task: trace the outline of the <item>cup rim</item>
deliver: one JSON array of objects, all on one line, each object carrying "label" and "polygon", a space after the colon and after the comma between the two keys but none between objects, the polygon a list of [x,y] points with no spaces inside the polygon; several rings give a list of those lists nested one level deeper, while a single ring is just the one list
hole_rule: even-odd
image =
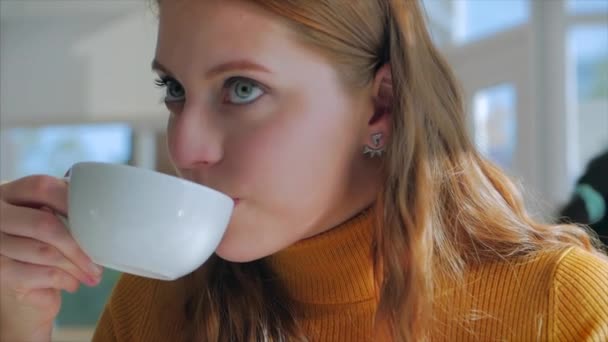
[{"label": "cup rim", "polygon": [[91,166],[109,168],[121,168],[130,172],[140,172],[155,177],[159,177],[169,181],[173,181],[188,186],[194,186],[202,190],[207,191],[223,196],[224,198],[233,202],[232,198],[226,194],[218,190],[212,188],[183,178],[162,173],[155,170],[124,164],[103,162],[80,162],[73,164],[69,172],[71,177],[74,168],[81,167],[89,167]]}]

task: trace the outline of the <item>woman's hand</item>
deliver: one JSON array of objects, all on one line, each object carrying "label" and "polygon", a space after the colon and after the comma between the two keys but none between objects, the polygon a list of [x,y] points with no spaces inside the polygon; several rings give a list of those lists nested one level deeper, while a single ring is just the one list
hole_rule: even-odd
[{"label": "woman's hand", "polygon": [[102,270],[82,251],[55,213],[67,216],[67,183],[63,180],[48,176],[29,176],[0,186],[0,341],[50,341],[54,319],[59,312],[61,304],[61,289],[73,293],[79,288],[80,283],[95,287],[100,281]]}]

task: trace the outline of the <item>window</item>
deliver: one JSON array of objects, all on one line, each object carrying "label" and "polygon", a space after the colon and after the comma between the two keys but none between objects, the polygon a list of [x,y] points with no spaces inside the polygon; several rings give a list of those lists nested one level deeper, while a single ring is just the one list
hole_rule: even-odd
[{"label": "window", "polygon": [[101,125],[49,126],[30,128],[15,128],[3,130],[1,136],[2,156],[0,160],[2,180],[9,180],[33,174],[45,174],[60,177],[75,163],[81,161],[94,161],[118,163],[125,163],[129,161],[131,150],[131,127],[121,124],[105,124]]},{"label": "window", "polygon": [[569,29],[567,45],[568,50],[569,80],[568,84],[572,84],[570,95],[573,101],[572,115],[575,119],[576,127],[575,133],[578,140],[576,154],[571,162],[576,173],[570,176],[570,181],[574,182],[579,173],[583,171],[587,163],[596,155],[608,148],[608,24],[586,25],[574,25]]},{"label": "window", "polygon": [[578,25],[570,28],[568,39],[568,54],[570,63],[574,64],[575,75],[572,75],[575,81],[576,89],[576,94],[579,102],[584,102],[604,99],[608,99],[608,25]]},{"label": "window", "polygon": [[566,4],[568,12],[574,14],[591,14],[600,12],[604,12],[608,13],[608,1],[604,0],[568,0]]},{"label": "window", "polygon": [[490,1],[482,0],[423,0],[423,6],[426,11],[429,27],[435,41],[439,45],[461,44],[489,37],[499,32],[508,30],[522,24],[528,22],[530,15],[529,0],[494,0]]},{"label": "window", "polygon": [[476,145],[481,153],[507,171],[512,169],[517,137],[517,130],[516,95],[514,85],[506,84],[503,84],[484,89],[476,93],[473,100],[474,135]]}]

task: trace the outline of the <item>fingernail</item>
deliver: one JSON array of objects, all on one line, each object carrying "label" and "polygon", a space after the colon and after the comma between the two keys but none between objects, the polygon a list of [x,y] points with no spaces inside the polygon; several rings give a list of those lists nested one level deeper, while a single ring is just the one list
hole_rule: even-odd
[{"label": "fingernail", "polygon": [[103,270],[101,267],[92,262],[88,265],[88,271],[95,276],[98,276],[102,274]]},{"label": "fingernail", "polygon": [[95,286],[99,284],[100,282],[100,278],[94,278],[90,276],[86,276],[85,280],[85,284],[87,284],[89,286]]}]

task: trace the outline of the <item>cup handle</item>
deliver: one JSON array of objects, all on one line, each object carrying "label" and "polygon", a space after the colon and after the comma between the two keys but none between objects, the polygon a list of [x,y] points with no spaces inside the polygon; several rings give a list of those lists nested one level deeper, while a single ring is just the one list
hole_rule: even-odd
[{"label": "cup handle", "polygon": [[64,175],[64,177],[62,179],[68,183],[69,183],[72,171],[72,168],[69,168]]},{"label": "cup handle", "polygon": [[[68,230],[69,231],[70,231],[69,222],[68,223],[68,218],[60,214],[55,212],[55,216],[61,221]],[[65,181],[68,185],[69,186],[71,174],[71,169],[69,169],[66,173],[64,177],[60,178]]]},{"label": "cup handle", "polygon": [[68,231],[70,230],[69,223],[67,217],[64,216],[58,213],[55,213],[55,215],[64,225],[68,230]]}]

